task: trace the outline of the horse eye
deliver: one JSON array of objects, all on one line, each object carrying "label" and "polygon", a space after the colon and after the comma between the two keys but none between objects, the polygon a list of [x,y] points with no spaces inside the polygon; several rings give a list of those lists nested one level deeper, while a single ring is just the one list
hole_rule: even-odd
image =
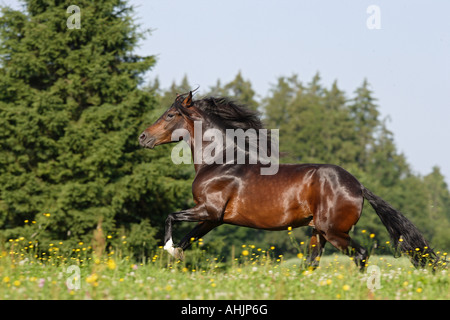
[{"label": "horse eye", "polygon": [[169,113],[166,117],[166,119],[170,120],[171,119],[176,115],[174,114]]}]

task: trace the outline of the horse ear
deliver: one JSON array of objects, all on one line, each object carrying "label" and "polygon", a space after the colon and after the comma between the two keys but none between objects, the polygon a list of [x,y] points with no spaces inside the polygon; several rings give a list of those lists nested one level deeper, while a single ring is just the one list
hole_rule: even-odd
[{"label": "horse ear", "polygon": [[182,105],[184,107],[189,108],[192,104],[192,91],[190,91],[187,97],[183,100]]}]

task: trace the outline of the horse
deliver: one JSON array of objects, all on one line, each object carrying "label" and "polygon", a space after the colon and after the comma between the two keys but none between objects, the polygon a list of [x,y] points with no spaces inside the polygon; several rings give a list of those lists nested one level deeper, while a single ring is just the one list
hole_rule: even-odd
[{"label": "horse", "polygon": [[[320,258],[327,242],[352,258],[361,271],[368,265],[369,251],[351,238],[349,233],[361,216],[365,198],[370,203],[388,231],[394,247],[409,255],[412,263],[417,267],[426,267],[436,255],[417,227],[401,213],[384,200],[367,189],[352,175],[340,166],[329,164],[280,164],[274,174],[262,174],[262,169],[267,168],[267,162],[257,161],[252,163],[213,161],[201,158],[194,161],[195,175],[192,185],[192,191],[195,207],[168,214],[165,224],[164,249],[177,259],[183,259],[185,250],[195,241],[222,224],[226,224],[268,230],[284,230],[306,226],[313,227],[312,235],[308,247],[306,263],[309,268],[314,269],[318,267]],[[160,145],[179,141],[182,131],[194,156],[202,153],[220,140],[216,133],[224,135],[230,130],[246,130],[261,131],[263,125],[257,113],[227,98],[209,97],[193,101],[192,91],[175,97],[174,102],[161,116],[156,122],[141,133],[138,139],[141,146],[150,149]],[[178,221],[197,222],[196,226],[175,246],[172,239],[173,223]],[[193,138],[198,130],[205,132],[211,129],[215,130],[216,138],[202,139]],[[249,159],[247,151],[245,161]]]}]

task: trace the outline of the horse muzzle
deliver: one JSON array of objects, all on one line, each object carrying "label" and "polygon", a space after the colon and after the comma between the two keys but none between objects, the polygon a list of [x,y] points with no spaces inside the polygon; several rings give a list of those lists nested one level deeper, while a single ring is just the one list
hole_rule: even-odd
[{"label": "horse muzzle", "polygon": [[139,142],[142,147],[153,149],[156,143],[156,138],[148,133],[144,131],[139,137]]}]

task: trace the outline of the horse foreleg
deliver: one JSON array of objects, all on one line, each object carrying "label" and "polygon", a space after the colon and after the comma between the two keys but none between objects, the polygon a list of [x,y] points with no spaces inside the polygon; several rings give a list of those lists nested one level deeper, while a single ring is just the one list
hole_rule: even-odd
[{"label": "horse foreleg", "polygon": [[183,250],[185,250],[192,244],[193,240],[197,240],[205,235],[210,231],[216,227],[222,224],[221,222],[203,221],[201,221],[187,234],[184,237],[179,243],[178,246],[179,247]]},{"label": "horse foreleg", "polygon": [[173,256],[178,259],[183,259],[183,249],[178,247],[174,247],[172,238],[172,234],[173,222],[178,221],[184,221],[193,222],[202,221],[206,221],[210,218],[207,212],[204,205],[198,205],[193,208],[174,213],[169,214],[166,220],[165,225],[164,249]]}]

